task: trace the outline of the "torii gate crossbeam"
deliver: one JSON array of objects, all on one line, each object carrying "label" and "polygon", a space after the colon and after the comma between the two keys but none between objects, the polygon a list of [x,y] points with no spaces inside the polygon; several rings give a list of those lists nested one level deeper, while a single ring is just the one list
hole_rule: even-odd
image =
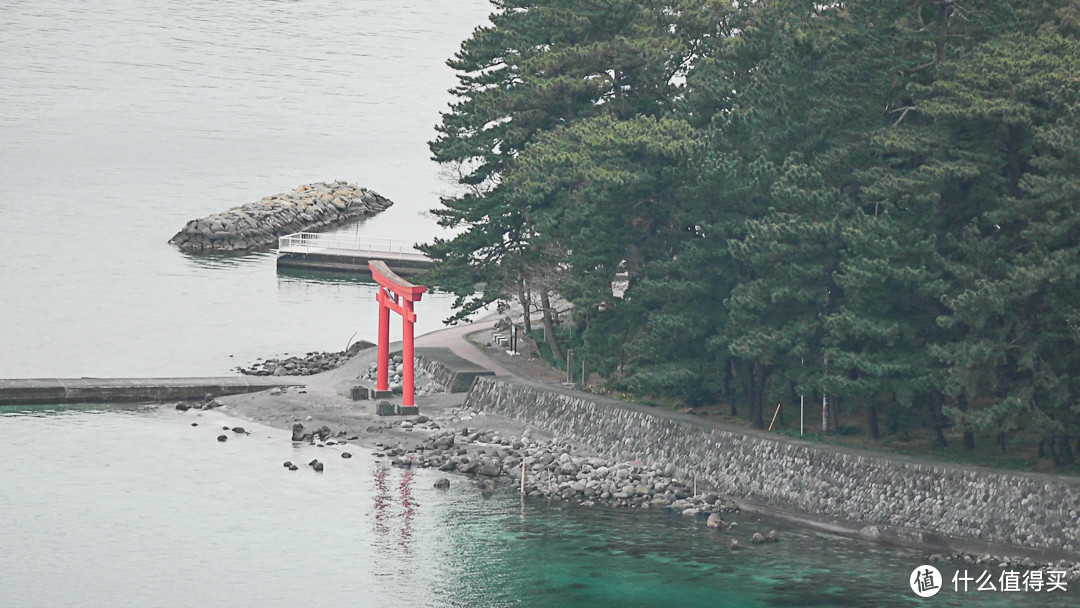
[{"label": "torii gate crossbeam", "polygon": [[389,389],[389,314],[391,310],[400,314],[403,319],[403,331],[402,348],[403,370],[402,384],[403,400],[399,413],[411,415],[419,413],[415,403],[414,368],[414,324],[417,318],[412,305],[421,299],[427,288],[404,280],[395,273],[381,260],[369,261],[369,267],[373,278],[380,287],[376,297],[379,304],[379,325],[377,359],[377,391],[386,393]]}]

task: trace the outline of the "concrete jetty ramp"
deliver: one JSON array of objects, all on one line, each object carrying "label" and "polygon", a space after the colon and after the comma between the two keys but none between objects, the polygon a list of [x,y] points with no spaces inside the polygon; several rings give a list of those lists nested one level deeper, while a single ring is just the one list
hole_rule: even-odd
[{"label": "concrete jetty ramp", "polygon": [[383,260],[392,271],[401,276],[412,276],[430,269],[434,266],[434,262],[415,248],[415,244],[407,241],[340,234],[315,233],[301,232],[280,237],[278,241],[277,268],[294,268],[333,271],[341,271],[369,275],[368,261]]},{"label": "concrete jetty ramp", "polygon": [[479,376],[494,376],[495,372],[457,355],[448,348],[442,347],[421,347],[416,349],[417,367],[431,375],[443,385],[452,393],[460,393],[467,392],[474,379]]},{"label": "concrete jetty ramp", "polygon": [[208,394],[219,396],[255,392],[283,386],[305,386],[306,382],[300,377],[264,377],[242,376],[236,377],[146,378],[52,378],[30,379],[0,379],[0,405],[35,405],[77,403],[108,403],[194,399],[202,399]]}]

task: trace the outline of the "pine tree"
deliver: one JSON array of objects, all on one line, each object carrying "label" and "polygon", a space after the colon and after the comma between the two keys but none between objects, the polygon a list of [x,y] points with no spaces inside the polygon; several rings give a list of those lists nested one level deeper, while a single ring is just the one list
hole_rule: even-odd
[{"label": "pine tree", "polygon": [[1029,427],[1049,438],[1058,464],[1068,464],[1073,458],[1069,442],[1080,430],[1076,407],[1080,359],[1075,355],[1078,281],[1080,270],[1080,199],[1077,108],[1080,101],[1080,42],[1049,28],[1035,36],[1019,34],[1002,37],[982,46],[929,91],[924,110],[948,130],[953,147],[975,166],[963,186],[980,192],[964,225],[952,259],[955,278],[944,300],[949,310],[940,323],[964,332],[960,339],[941,345],[938,353],[949,368],[947,392],[964,398],[971,408],[951,413],[973,430],[1004,434]]},{"label": "pine tree", "polygon": [[[527,278],[528,250],[540,255],[532,243],[537,233],[522,202],[506,195],[501,182],[514,172],[519,155],[541,134],[602,114],[621,119],[665,114],[678,96],[679,78],[692,51],[678,25],[680,3],[651,0],[548,0],[542,1],[496,0],[490,25],[477,29],[448,64],[458,73],[459,85],[451,91],[457,98],[438,126],[439,136],[430,144],[434,159],[457,175],[463,193],[442,198],[441,207],[433,211],[442,225],[460,231],[454,238],[439,239],[421,248],[439,263],[425,279],[458,295],[456,320],[492,301],[516,292]],[[479,294],[474,293],[476,284],[487,285]]]}]

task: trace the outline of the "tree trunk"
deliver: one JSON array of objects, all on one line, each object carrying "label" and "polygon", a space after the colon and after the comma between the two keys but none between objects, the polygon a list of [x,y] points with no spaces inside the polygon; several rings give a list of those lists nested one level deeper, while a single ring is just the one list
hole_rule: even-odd
[{"label": "tree trunk", "polygon": [[829,424],[828,430],[832,432],[837,432],[839,424],[839,414],[841,403],[840,396],[830,395],[828,400]]},{"label": "tree trunk", "polygon": [[962,438],[962,450],[965,452],[969,452],[974,451],[975,447],[974,437],[973,432],[969,430],[964,430]]},{"label": "tree trunk", "polygon": [[940,401],[934,400],[930,400],[927,404],[931,423],[936,435],[936,447],[944,448],[948,447],[948,442],[943,430],[943,418],[941,410],[941,405]]},{"label": "tree trunk", "polygon": [[544,326],[548,345],[555,360],[560,361],[564,360],[564,354],[559,346],[557,336],[556,338],[552,316],[552,311],[549,298],[547,291],[542,291],[540,300],[542,308]]},{"label": "tree trunk", "polygon": [[[759,418],[763,416],[764,412],[764,397],[768,374],[768,368],[760,365],[758,376],[757,396],[758,406],[758,414]],[[764,428],[765,426],[763,420],[758,420],[759,424],[758,428]]]},{"label": "tree trunk", "polygon": [[1075,457],[1070,444],[1070,441],[1067,436],[1053,434],[1049,443],[1055,467],[1072,465],[1075,461]]},{"label": "tree trunk", "polygon": [[749,363],[748,386],[750,401],[750,408],[751,424],[756,428],[760,429],[765,428],[763,416],[764,391],[767,380],[768,373],[765,367],[754,363]]},{"label": "tree trunk", "polygon": [[[975,444],[973,432],[969,429],[965,429],[963,432],[962,441],[962,451],[967,452],[975,451]],[[958,398],[958,409],[962,412],[966,412],[967,406],[966,396],[962,395]]]},{"label": "tree trunk", "polygon": [[755,398],[755,380],[754,369],[755,365],[751,362],[747,362],[746,387],[746,392],[749,410],[750,421],[757,429],[762,427],[754,422],[761,419],[761,414]]},{"label": "tree trunk", "polygon": [[518,294],[519,300],[524,312],[523,321],[525,334],[529,334],[532,330],[530,309],[531,311],[531,297],[524,281],[520,281],[518,285]]},{"label": "tree trunk", "polygon": [[734,367],[735,365],[734,358],[729,358],[724,367],[724,373],[723,390],[730,403],[730,415],[734,417],[738,415],[735,397],[731,388],[734,375]]},{"label": "tree trunk", "polygon": [[1006,450],[1007,440],[1005,432],[999,432],[996,439],[999,447],[1002,453],[1002,454],[1006,454]]},{"label": "tree trunk", "polygon": [[877,407],[875,399],[871,399],[869,404],[865,408],[866,413],[867,435],[870,440],[878,440],[880,436]]}]

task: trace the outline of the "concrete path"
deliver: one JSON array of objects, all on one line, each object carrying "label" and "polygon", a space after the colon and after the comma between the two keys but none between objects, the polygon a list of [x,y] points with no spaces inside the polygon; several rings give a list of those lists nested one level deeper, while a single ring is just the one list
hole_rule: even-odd
[{"label": "concrete path", "polygon": [[201,399],[206,395],[220,396],[261,391],[284,386],[303,386],[307,383],[304,377],[271,377],[240,376],[233,377],[151,378],[50,378],[28,379],[0,379],[0,405],[37,405],[71,403],[105,403],[194,399]]},{"label": "concrete path", "polygon": [[415,345],[419,347],[444,347],[449,349],[455,354],[482,367],[492,370],[498,376],[514,376],[511,372],[484,352],[468,341],[467,335],[475,332],[493,328],[498,319],[493,319],[470,324],[457,326],[425,334],[416,338]]}]

